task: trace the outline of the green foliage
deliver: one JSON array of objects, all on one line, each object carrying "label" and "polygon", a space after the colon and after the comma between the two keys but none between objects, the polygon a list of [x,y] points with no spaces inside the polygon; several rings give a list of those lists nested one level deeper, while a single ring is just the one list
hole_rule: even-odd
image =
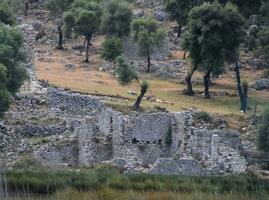
[{"label": "green foliage", "polygon": [[260,124],[258,128],[257,137],[257,141],[258,147],[259,149],[264,151],[269,152],[269,107],[268,107],[264,110]]},{"label": "green foliage", "polygon": [[258,54],[263,56],[267,59],[269,59],[269,27],[267,27],[263,28],[258,34],[258,37],[260,44],[258,51],[259,52]]},{"label": "green foliage", "polygon": [[134,40],[138,43],[139,47],[139,51],[141,56],[150,56],[155,50],[161,46],[163,41],[165,37],[165,33],[163,29],[161,29],[157,21],[151,18],[138,18],[133,21],[131,25],[132,29],[133,35]]},{"label": "green foliage", "polygon": [[23,50],[22,52],[23,42],[23,38],[21,33],[18,29],[11,27],[3,25],[0,25],[0,63],[4,65],[7,69],[7,80],[8,78],[7,86],[7,90],[12,93],[15,93],[19,88],[23,82],[26,77],[26,73],[24,69],[21,67],[21,62],[25,61],[25,56]]},{"label": "green foliage", "polygon": [[224,62],[235,62],[238,58],[238,49],[244,35],[243,26],[244,22],[243,17],[239,14],[237,10],[233,5],[229,3],[224,6],[217,2],[213,3],[204,3],[200,6],[195,7],[190,11],[188,23],[188,32],[184,35],[183,48],[189,51],[193,66],[199,70],[205,72],[204,77],[204,85],[205,89],[204,93],[206,98],[210,98],[209,86],[210,84],[210,75],[216,76],[224,72]]},{"label": "green foliage", "polygon": [[3,2],[0,2],[0,22],[1,22],[5,24],[13,25],[15,22],[15,18],[10,7],[7,3]]},{"label": "green foliage", "polygon": [[61,18],[64,12],[69,9],[74,0],[49,0],[46,2],[46,6],[49,11],[50,9],[51,14],[56,17],[59,18]]},{"label": "green foliage", "polygon": [[25,11],[25,2],[22,0],[1,0],[5,3],[8,4],[10,10],[11,8],[12,12],[19,13],[21,13]]},{"label": "green foliage", "polygon": [[101,57],[106,60],[111,61],[115,61],[115,59],[123,53],[122,39],[115,37],[107,37],[103,43],[102,42],[101,49]]},{"label": "green foliage", "polygon": [[145,90],[146,92],[149,87],[149,84],[147,80],[143,80],[141,86],[141,88]]},{"label": "green foliage", "polygon": [[121,56],[117,58],[117,67],[115,71],[118,78],[118,82],[119,80],[120,84],[125,85],[130,84],[133,80],[138,78],[138,76],[136,72],[133,67],[134,66],[129,65],[125,60],[124,57]]},{"label": "green foliage", "polygon": [[[238,8],[240,12],[243,16],[247,18],[251,15],[256,14],[258,14],[262,4],[262,0],[218,0],[218,2],[222,4],[226,4],[226,3],[230,2],[236,5]],[[206,0],[210,2],[216,1],[214,0]]]},{"label": "green foliage", "polygon": [[0,65],[0,117],[1,117],[3,112],[8,108],[9,104],[9,95],[6,88],[7,82],[7,70],[5,66],[1,64]]},{"label": "green foliage", "polygon": [[114,35],[118,37],[121,37],[129,34],[130,30],[130,25],[132,18],[132,11],[127,1],[122,0],[110,0],[109,2],[105,4],[105,8],[104,13],[102,17],[101,30],[106,34],[110,35]]},{"label": "green foliage", "polygon": [[0,24],[0,116],[8,109],[9,103],[9,99],[10,93],[14,94],[19,88],[25,79],[26,77],[26,71],[21,66],[24,59],[24,54],[22,50],[23,41],[22,34],[15,28],[11,27],[8,25]]},{"label": "green foliage", "polygon": [[212,122],[212,118],[211,117],[207,112],[202,111],[200,112],[199,112],[194,115],[194,119],[197,120],[209,123],[210,122]]},{"label": "green foliage", "polygon": [[64,29],[66,36],[70,36],[73,31],[76,35],[80,35],[84,36],[86,41],[87,41],[86,50],[86,57],[85,62],[89,62],[89,50],[90,42],[93,36],[99,29],[101,21],[102,12],[102,8],[99,3],[96,2],[91,0],[75,0],[73,4],[72,5],[71,9],[65,12],[63,17],[64,23]]},{"label": "green foliage", "polygon": [[70,31],[74,30],[75,33],[81,35],[88,37],[90,37],[99,30],[99,26],[101,21],[102,9],[100,5],[96,2],[87,0],[75,0],[70,10],[64,13],[64,18],[65,26],[67,27],[66,30]]},{"label": "green foliage", "polygon": [[269,78],[269,69],[266,69],[263,73],[263,77],[265,78]]},{"label": "green foliage", "polygon": [[263,1],[260,11],[260,18],[261,24],[268,26],[269,24],[269,1]]},{"label": "green foliage", "polygon": [[260,194],[268,195],[269,187],[269,182],[265,180],[261,180],[251,175],[221,176],[212,176],[204,177],[172,175],[174,176],[160,175],[138,174],[129,175],[122,173],[117,169],[110,166],[103,166],[90,170],[83,170],[83,169],[75,171],[71,170],[61,170],[49,169],[38,167],[28,167],[17,168],[6,172],[7,182],[9,190],[23,191],[27,188],[29,193],[50,193],[60,189],[71,188],[77,189],[83,191],[99,191],[103,188],[107,188],[124,191],[132,190],[137,192],[140,191],[168,191],[185,193],[191,193],[195,192],[200,193],[216,194],[237,193],[244,193],[249,195]]},{"label": "green foliage", "polygon": [[193,63],[200,65],[200,69],[207,71],[211,71],[215,76],[223,72],[224,61],[235,61],[238,55],[237,51],[243,36],[243,32],[242,27],[243,23],[243,19],[237,11],[231,4],[227,4],[224,8],[218,3],[205,3],[198,7],[193,8],[190,13],[188,25],[188,29],[189,33],[183,38],[185,39],[184,43],[190,53]]},{"label": "green foliage", "polygon": [[199,0],[168,0],[166,3],[165,8],[166,12],[168,12],[170,19],[175,20],[178,24],[181,27],[186,25],[189,11],[195,6],[202,2]]}]

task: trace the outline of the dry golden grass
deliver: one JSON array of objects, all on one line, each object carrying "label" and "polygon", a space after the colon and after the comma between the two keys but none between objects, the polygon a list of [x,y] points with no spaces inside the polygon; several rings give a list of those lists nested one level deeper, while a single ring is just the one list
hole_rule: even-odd
[{"label": "dry golden grass", "polygon": [[[134,91],[139,94],[139,89],[136,83],[134,83],[128,86],[121,86],[117,81],[114,76],[106,72],[99,71],[102,62],[99,55],[100,44],[104,38],[101,37],[94,40],[90,55],[90,63],[83,63],[82,61],[85,57],[74,54],[74,50],[70,48],[72,44],[79,44],[84,40],[78,39],[71,44],[67,45],[65,51],[51,50],[50,46],[43,45],[38,47],[44,52],[52,51],[52,54],[45,54],[36,58],[36,62],[38,78],[44,80],[48,80],[51,85],[66,88],[73,90],[95,94],[120,96],[126,98],[126,101],[121,100],[109,99],[108,103],[116,105],[131,106],[137,97],[128,94],[128,91]],[[174,80],[162,80],[153,78],[149,75],[145,75],[149,78],[150,88],[147,95],[154,95],[161,101],[152,102],[145,100],[141,103],[143,107],[152,107],[156,106],[163,107],[171,111],[180,111],[189,108],[195,108],[212,113],[220,113],[223,115],[241,115],[239,111],[239,97],[219,96],[215,96],[208,100],[204,99],[202,95],[197,95],[193,97],[182,95],[182,91],[185,86],[181,84],[177,84]],[[236,94],[236,83],[233,77],[233,72],[228,72],[216,81],[217,84],[210,89],[215,92],[226,91]],[[256,92],[250,91],[250,104],[253,105],[256,101],[263,106],[269,102],[269,97],[268,92]],[[260,71],[253,73],[243,71],[242,75],[243,79],[247,79],[251,82],[259,75]],[[71,63],[76,65],[76,69],[68,69],[64,66]],[[182,52],[173,52],[173,58],[182,57]],[[195,86],[194,90],[202,91],[202,86]],[[196,76],[202,76],[198,72]]]}]

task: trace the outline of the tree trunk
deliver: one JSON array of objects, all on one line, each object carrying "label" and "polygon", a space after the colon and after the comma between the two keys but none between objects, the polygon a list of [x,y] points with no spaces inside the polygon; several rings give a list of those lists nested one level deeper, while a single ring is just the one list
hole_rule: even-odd
[{"label": "tree trunk", "polygon": [[83,43],[83,44],[82,48],[80,52],[82,53],[85,48],[87,40],[86,38]]},{"label": "tree trunk", "polygon": [[138,96],[136,101],[134,105],[134,107],[137,111],[140,107],[140,104],[142,100],[142,99],[144,96],[147,90],[147,88],[141,87],[141,91],[139,96]]},{"label": "tree trunk", "polygon": [[185,49],[183,56],[184,61],[186,59],[187,51]]},{"label": "tree trunk", "polygon": [[63,25],[61,21],[60,24],[58,26],[58,44],[57,49],[64,49],[62,44],[63,42],[63,34],[62,27]]},{"label": "tree trunk", "polygon": [[29,3],[26,1],[25,2],[25,11],[24,15],[27,16],[28,16]]},{"label": "tree trunk", "polygon": [[240,67],[238,62],[236,62],[235,68],[237,83],[237,88],[240,99],[240,110],[244,112],[245,114],[246,110],[246,102],[247,94],[246,92],[246,96],[245,98],[244,92],[242,88],[241,82],[240,71]]},{"label": "tree trunk", "polygon": [[179,26],[178,29],[178,33],[177,31],[178,35],[178,39],[181,35],[181,28],[183,27]]},{"label": "tree trunk", "polygon": [[148,64],[147,69],[148,74],[150,72],[151,60],[150,55],[148,53],[147,62]]},{"label": "tree trunk", "polygon": [[211,71],[209,71],[204,75],[203,80],[204,78],[204,90],[205,98],[208,99],[210,98],[209,85],[210,87],[210,77]]},{"label": "tree trunk", "polygon": [[85,62],[89,62],[89,52],[90,42],[92,35],[90,35],[86,37],[87,42],[86,47],[86,55]]},{"label": "tree trunk", "polygon": [[197,65],[196,65],[190,70],[192,71],[189,71],[185,79],[185,80],[187,87],[184,91],[184,93],[185,95],[194,96],[195,94],[194,90],[193,92],[192,83],[192,78],[193,74],[196,70],[197,69]]}]

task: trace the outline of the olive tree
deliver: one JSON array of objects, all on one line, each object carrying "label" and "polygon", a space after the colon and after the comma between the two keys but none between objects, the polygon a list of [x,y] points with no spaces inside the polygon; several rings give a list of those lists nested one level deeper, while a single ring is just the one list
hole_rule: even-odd
[{"label": "olive tree", "polygon": [[123,53],[122,40],[120,38],[114,37],[107,37],[103,43],[102,42],[101,49],[101,57],[106,60],[112,62],[114,62],[118,56],[119,56]]},{"label": "olive tree", "polygon": [[161,28],[157,21],[151,18],[139,18],[135,20],[131,23],[131,27],[134,41],[138,44],[139,48],[139,52],[141,56],[143,56],[147,57],[147,72],[150,72],[151,60],[151,54],[158,48],[163,44],[165,37],[165,31]]},{"label": "olive tree", "polygon": [[130,25],[132,18],[132,10],[129,5],[127,1],[121,0],[111,0],[106,3],[105,2],[105,7],[102,18],[101,27],[102,32],[111,36],[112,35],[119,37],[122,37],[128,35],[130,31]]},{"label": "olive tree", "polygon": [[269,108],[267,107],[264,111],[262,117],[262,118],[259,124],[257,135],[257,141],[258,147],[259,149],[264,151],[269,152]]},{"label": "olive tree", "polygon": [[46,3],[46,7],[50,10],[50,14],[57,19],[58,40],[57,50],[58,49],[63,49],[63,44],[62,46],[63,40],[63,32],[62,28],[63,26],[63,22],[62,17],[63,19],[63,13],[70,8],[71,5],[74,0],[48,0]]},{"label": "olive tree", "polygon": [[21,32],[17,29],[8,25],[0,24],[0,117],[3,112],[7,110],[9,103],[9,96],[16,93],[22,84],[26,77],[26,72],[22,65],[23,61],[24,63],[25,58],[23,50],[23,38]]},{"label": "olive tree", "polygon": [[134,67],[130,65],[125,61],[124,57],[121,56],[117,58],[117,67],[115,71],[116,74],[118,78],[119,83],[122,85],[127,85],[131,83],[131,82],[135,80],[138,84],[140,88],[140,94],[137,98],[136,103],[135,101],[134,108],[139,110],[141,102],[144,96],[147,91],[149,86],[148,82],[144,80],[141,83],[141,81],[138,74],[137,73],[134,69]]},{"label": "olive tree", "polygon": [[263,56],[265,59],[269,60],[269,27],[265,27],[260,31],[258,32],[259,46],[258,50],[258,54]]},{"label": "olive tree", "polygon": [[85,37],[86,45],[86,55],[85,62],[89,62],[89,48],[91,44],[91,40],[93,36],[99,29],[101,21],[102,12],[102,8],[99,3],[89,0],[75,0],[71,7],[71,9],[65,12],[63,17],[64,21],[65,30],[66,34],[70,35],[73,32],[78,35],[81,35]]},{"label": "olive tree", "polygon": [[[242,26],[243,26],[244,22],[243,18],[232,4],[228,3],[224,7],[217,2],[212,3],[204,3],[200,6],[194,8],[190,11],[188,25],[188,32],[184,39],[185,48],[190,52],[190,56],[192,61],[193,69],[197,69],[204,72],[204,78],[203,76],[205,98],[210,98],[209,88],[211,75],[218,75],[224,72],[224,62],[235,62],[238,58],[238,49],[244,34]],[[191,81],[187,81],[187,89],[193,89],[190,87]]]},{"label": "olive tree", "polygon": [[4,23],[5,24],[13,25],[15,23],[15,19],[13,14],[12,11],[12,10],[8,4],[4,2],[1,2],[0,5],[0,22]]},{"label": "olive tree", "polygon": [[177,22],[178,26],[178,38],[181,34],[181,31],[182,27],[186,25],[189,11],[195,6],[199,4],[202,1],[200,0],[169,0],[167,1],[166,2],[165,9],[167,13],[168,13],[171,20],[175,20]]}]

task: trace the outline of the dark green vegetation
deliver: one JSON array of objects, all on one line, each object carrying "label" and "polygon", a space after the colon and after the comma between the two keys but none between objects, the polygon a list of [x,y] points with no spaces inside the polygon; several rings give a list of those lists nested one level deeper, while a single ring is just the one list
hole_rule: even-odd
[{"label": "dark green vegetation", "polygon": [[15,169],[7,171],[6,174],[9,191],[19,192],[29,190],[26,192],[35,193],[50,193],[67,188],[73,188],[82,191],[97,191],[106,188],[121,191],[125,191],[148,192],[146,191],[162,192],[191,193],[205,193],[209,195],[235,194],[239,193],[251,196],[259,197],[259,199],[264,199],[268,198],[269,192],[269,181],[261,180],[251,175],[222,176],[204,177],[196,177],[157,175],[138,174],[132,175],[126,175],[119,171],[119,170],[109,166],[99,166],[94,169],[66,170],[54,170],[41,167],[28,161],[18,165]]},{"label": "dark green vegetation", "polygon": [[63,49],[63,33],[62,26],[63,28],[63,23],[62,16],[63,18],[63,13],[70,8],[71,5],[74,0],[48,0],[46,3],[47,8],[50,10],[52,16],[58,19],[57,29],[58,31],[58,44],[57,48],[59,49]]},{"label": "dark green vegetation", "polygon": [[121,56],[117,58],[117,67],[115,71],[116,74],[119,82],[123,85],[127,85],[131,83],[133,80],[137,81],[138,84],[140,88],[141,89],[140,94],[137,98],[136,103],[135,101],[134,107],[137,111],[140,107],[141,102],[148,89],[149,85],[147,81],[145,80],[141,81],[143,82],[141,84],[140,78],[138,74],[135,70],[134,67],[129,64],[125,61],[124,57]]},{"label": "dark green vegetation", "polygon": [[65,31],[66,34],[69,35],[73,32],[78,35],[81,35],[85,37],[86,45],[86,55],[85,62],[89,62],[89,48],[91,44],[91,40],[94,34],[98,31],[100,26],[102,13],[102,9],[101,5],[96,2],[92,1],[84,0],[75,0],[75,1],[72,5],[71,9],[64,13]]},{"label": "dark green vegetation", "polygon": [[265,59],[269,60],[269,27],[264,27],[259,33],[258,31],[258,36],[260,43],[258,51],[258,54],[264,56]]},{"label": "dark green vegetation", "polygon": [[262,116],[262,118],[259,125],[257,139],[258,147],[259,149],[264,151],[269,152],[269,107],[267,107],[264,112]]},{"label": "dark green vegetation", "polygon": [[201,0],[168,0],[166,3],[166,5],[165,9],[169,14],[170,19],[176,21],[179,27],[178,28],[178,37],[180,36],[181,32],[181,28],[187,24],[188,16],[189,13],[192,8],[200,4],[201,2]]},{"label": "dark green vegetation", "polygon": [[11,12],[7,4],[1,3],[0,6],[0,116],[8,109],[9,105],[9,97],[14,94],[20,87],[26,77],[26,73],[22,66],[22,62],[25,60],[23,49],[22,51],[23,39],[22,35],[19,30],[10,26],[14,23],[14,17]]},{"label": "dark green vegetation", "polygon": [[[184,47],[189,51],[193,66],[193,72],[197,69],[204,72],[204,93],[206,98],[210,98],[209,85],[210,87],[210,79],[211,75],[216,76],[224,72],[225,62],[235,62],[238,58],[238,49],[244,33],[242,28],[243,24],[243,19],[232,4],[227,4],[223,7],[220,3],[205,3],[200,6],[194,8],[190,11],[188,25],[188,32],[185,36]],[[190,90],[193,86],[188,86],[186,94],[194,95],[194,92]],[[191,84],[190,80],[187,84]]]},{"label": "dark green vegetation", "polygon": [[123,49],[122,40],[120,38],[114,37],[109,37],[105,39],[106,40],[102,43],[101,50],[101,57],[106,60],[111,62],[115,61],[117,57],[121,55],[123,53]]},{"label": "dark green vegetation", "polygon": [[0,3],[0,22],[1,22],[5,24],[13,25],[15,22],[15,18],[12,13],[12,11],[9,5],[5,3],[1,2]]},{"label": "dark green vegetation", "polygon": [[128,35],[130,31],[130,25],[132,18],[132,11],[127,2],[122,0],[112,0],[105,3],[104,2],[105,6],[104,13],[102,17],[101,29],[104,34],[113,35],[117,37],[122,37]]},{"label": "dark green vegetation", "polygon": [[165,37],[165,33],[163,29],[160,26],[157,21],[151,18],[138,18],[133,21],[131,26],[132,28],[133,36],[134,40],[138,43],[140,55],[145,56],[147,59],[148,66],[147,68],[147,72],[150,72],[151,60],[151,54],[158,48],[163,44]]}]

